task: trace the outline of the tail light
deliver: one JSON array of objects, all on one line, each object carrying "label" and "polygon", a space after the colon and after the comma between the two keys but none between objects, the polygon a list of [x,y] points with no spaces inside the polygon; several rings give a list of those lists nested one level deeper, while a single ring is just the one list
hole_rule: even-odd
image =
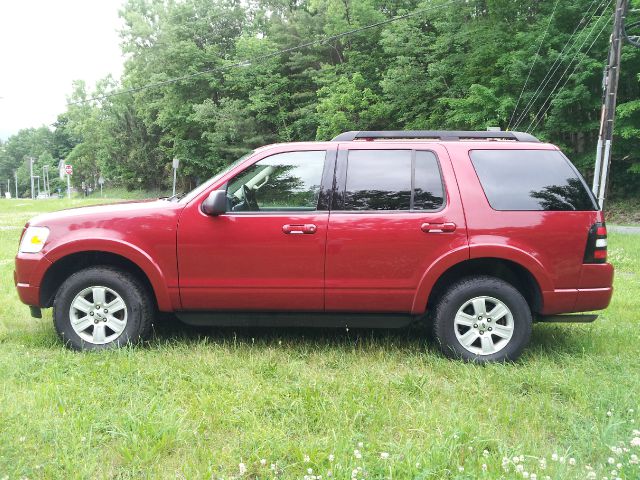
[{"label": "tail light", "polygon": [[607,231],[604,223],[596,223],[590,227],[584,259],[584,263],[605,263],[607,258]]}]

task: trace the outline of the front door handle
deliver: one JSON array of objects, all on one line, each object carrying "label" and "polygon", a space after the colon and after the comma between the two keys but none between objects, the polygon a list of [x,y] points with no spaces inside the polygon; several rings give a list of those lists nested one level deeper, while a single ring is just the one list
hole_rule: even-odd
[{"label": "front door handle", "polygon": [[450,233],[456,231],[456,224],[451,222],[446,222],[444,223],[423,223],[421,226],[421,230],[426,233]]},{"label": "front door handle", "polygon": [[281,227],[284,234],[315,234],[317,230],[317,226],[314,224],[286,224]]}]

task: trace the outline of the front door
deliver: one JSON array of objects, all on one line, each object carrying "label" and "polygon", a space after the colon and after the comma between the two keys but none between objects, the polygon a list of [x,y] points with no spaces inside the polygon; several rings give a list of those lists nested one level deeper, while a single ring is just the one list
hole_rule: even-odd
[{"label": "front door", "polygon": [[324,307],[324,277],[325,247],[328,219],[328,205],[324,205],[321,194],[323,175],[332,180],[335,153],[324,150],[305,150],[274,153],[263,152],[257,155],[258,160],[226,182],[228,205],[226,214],[214,217],[205,215],[198,205],[190,205],[181,218],[178,233],[178,254],[181,302],[184,310],[253,310],[322,311]]},{"label": "front door", "polygon": [[334,194],[327,243],[326,289],[325,304],[326,311],[353,311],[417,313],[416,294],[426,271],[440,258],[459,249],[465,256],[468,249],[465,222],[459,194],[447,152],[442,146],[435,144],[418,149],[399,143],[363,142],[357,148],[341,145],[336,170],[337,190]]}]

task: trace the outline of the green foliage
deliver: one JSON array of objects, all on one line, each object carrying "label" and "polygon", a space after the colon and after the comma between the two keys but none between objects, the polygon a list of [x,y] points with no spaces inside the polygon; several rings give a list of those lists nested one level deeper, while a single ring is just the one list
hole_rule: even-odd
[{"label": "green foliage", "polygon": [[[171,1],[129,0],[122,9],[122,48],[128,59],[121,80],[106,79],[90,93],[81,81],[76,83],[69,100],[76,102],[111,92],[119,95],[69,106],[59,117],[52,134],[41,129],[19,133],[0,146],[0,175],[6,175],[22,165],[25,156],[39,156],[44,150],[75,165],[74,183],[94,183],[101,174],[113,184],[132,189],[160,189],[169,185],[172,158],[180,157],[179,187],[186,190],[251,149],[272,142],[330,138],[341,131],[357,129],[484,129],[489,126],[532,131],[537,135],[562,147],[588,178],[591,174],[600,117],[602,70],[607,54],[612,7],[590,0],[529,2],[522,0],[421,1],[417,0],[263,0],[254,2],[193,0]],[[640,103],[640,50],[627,45],[623,47],[611,185],[618,196],[640,195]],[[420,14],[370,29],[273,56],[278,51],[418,10]],[[178,81],[144,89],[147,84],[184,76]]]}]

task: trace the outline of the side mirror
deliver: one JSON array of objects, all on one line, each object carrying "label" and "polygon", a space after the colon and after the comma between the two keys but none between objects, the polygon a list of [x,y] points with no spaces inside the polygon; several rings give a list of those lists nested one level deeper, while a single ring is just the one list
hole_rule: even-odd
[{"label": "side mirror", "polygon": [[216,190],[211,192],[201,205],[201,208],[204,213],[211,216],[217,216],[226,213],[227,203],[226,189],[224,190]]}]

